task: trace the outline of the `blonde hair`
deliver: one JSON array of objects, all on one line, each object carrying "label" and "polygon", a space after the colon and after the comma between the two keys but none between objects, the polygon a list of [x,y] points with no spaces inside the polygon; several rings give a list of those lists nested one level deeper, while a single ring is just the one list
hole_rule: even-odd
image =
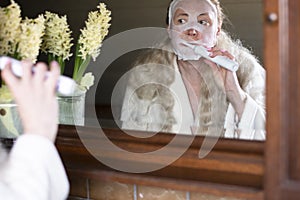
[{"label": "blonde hair", "polygon": [[216,6],[217,12],[218,24],[221,28],[223,22],[225,18],[225,13],[224,15],[223,9],[220,4],[220,1],[218,0],[210,0],[210,2],[214,4]]}]

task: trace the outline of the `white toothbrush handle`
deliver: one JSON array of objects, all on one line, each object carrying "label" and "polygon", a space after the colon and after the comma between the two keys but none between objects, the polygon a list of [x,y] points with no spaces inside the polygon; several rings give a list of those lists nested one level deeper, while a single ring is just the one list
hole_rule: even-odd
[{"label": "white toothbrush handle", "polygon": [[209,60],[210,60],[215,63],[221,66],[222,67],[234,72],[238,70],[239,66],[238,63],[232,60],[225,56],[217,56],[213,58],[209,56],[209,52],[202,46],[195,46],[187,45],[190,46],[194,49],[194,52]]},{"label": "white toothbrush handle", "polygon": [[[61,75],[58,80],[57,87],[57,92],[58,92],[63,95],[71,95],[75,90],[76,86],[76,82],[72,79],[68,77],[64,76]],[[6,56],[2,56],[1,58],[0,56],[0,68],[1,70],[5,68],[5,66],[9,61],[11,62],[12,70],[13,74],[18,77],[21,77],[23,72],[23,70],[21,66],[20,61],[17,60]],[[34,71],[34,66],[32,70]],[[46,75],[46,77],[48,73],[47,71]]]},{"label": "white toothbrush handle", "polygon": [[234,72],[237,71],[238,67],[239,67],[238,63],[232,60],[225,56],[217,56],[213,58],[212,58],[208,56],[204,58],[208,58],[206,59],[210,60],[215,63],[229,70]]}]

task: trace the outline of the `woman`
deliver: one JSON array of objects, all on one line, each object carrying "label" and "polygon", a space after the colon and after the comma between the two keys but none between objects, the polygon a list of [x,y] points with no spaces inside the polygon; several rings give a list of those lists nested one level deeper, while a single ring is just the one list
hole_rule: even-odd
[{"label": "woman", "polygon": [[[187,134],[193,134],[245,139],[265,139],[265,71],[253,55],[239,43],[232,40],[222,29],[224,16],[218,0],[173,0],[169,6],[168,21],[168,39],[159,47],[149,52],[137,61],[129,79],[124,99],[121,116],[122,128],[127,129],[134,129],[150,131],[162,131]],[[218,56],[225,56],[239,64],[239,68],[237,72],[230,71],[200,56],[189,47],[186,43],[205,47],[212,58]]]}]

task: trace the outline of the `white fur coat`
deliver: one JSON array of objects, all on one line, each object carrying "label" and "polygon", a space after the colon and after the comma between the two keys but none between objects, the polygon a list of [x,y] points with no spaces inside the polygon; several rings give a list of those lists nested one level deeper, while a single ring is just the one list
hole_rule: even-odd
[{"label": "white fur coat", "polygon": [[239,69],[237,75],[241,88],[247,93],[246,105],[242,116],[239,122],[237,122],[235,112],[231,104],[227,102],[225,94],[219,91],[212,80],[213,76],[209,67],[205,67],[202,76],[206,84],[201,89],[201,96],[199,104],[198,114],[194,116],[190,109],[191,108],[182,79],[178,71],[177,60],[175,54],[169,51],[170,47],[168,42],[158,48],[149,52],[145,56],[140,58],[135,64],[130,76],[124,98],[121,116],[122,128],[127,129],[141,130],[158,132],[158,131],[175,133],[204,135],[246,139],[265,139],[265,71],[254,56],[237,42],[232,40],[226,33],[222,32],[218,39],[217,46],[221,49],[225,49],[235,56],[236,61],[239,63]]}]

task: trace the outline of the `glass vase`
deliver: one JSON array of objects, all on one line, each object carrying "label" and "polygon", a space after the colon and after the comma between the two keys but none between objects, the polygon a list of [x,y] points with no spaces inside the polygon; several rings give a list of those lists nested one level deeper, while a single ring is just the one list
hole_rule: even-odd
[{"label": "glass vase", "polygon": [[85,108],[85,102],[86,92],[80,92],[82,93],[77,93],[73,95],[69,96],[57,96],[59,107],[59,124],[71,125],[75,125],[84,126]]},{"label": "glass vase", "polygon": [[[85,121],[85,100],[86,92],[81,92],[75,94],[71,96],[57,96],[59,107],[59,124],[74,125],[84,126]],[[16,138],[23,133],[23,129],[21,119],[19,115],[18,110],[17,104],[12,101],[10,102],[4,102],[0,100],[0,138],[12,139]]]},{"label": "glass vase", "polygon": [[17,105],[14,103],[13,102],[7,103],[0,102],[0,138],[12,139],[16,138],[23,133],[23,129],[20,117],[18,112]]}]

